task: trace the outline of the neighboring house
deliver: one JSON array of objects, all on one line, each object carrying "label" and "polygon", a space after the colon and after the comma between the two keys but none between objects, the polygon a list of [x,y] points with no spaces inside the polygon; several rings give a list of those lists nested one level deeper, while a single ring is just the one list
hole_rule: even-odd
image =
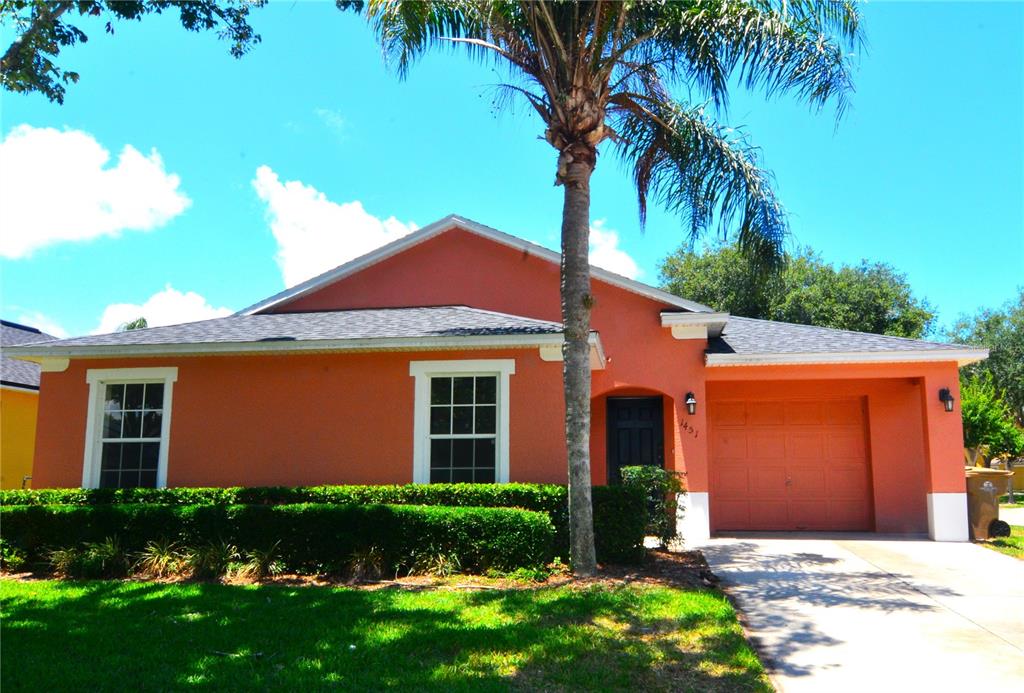
[{"label": "neighboring house", "polygon": [[[453,215],[229,317],[175,326],[64,340],[16,351],[42,364],[44,388],[34,486],[214,486],[522,481],[564,483],[567,477],[563,414],[558,253]],[[938,540],[967,540],[967,528],[957,367],[986,357],[982,349],[729,316],[601,269],[593,268],[592,476],[596,485],[615,481],[623,464],[657,464],[686,473],[688,488],[684,531],[691,540],[719,530],[855,530],[929,533]],[[939,393],[952,398],[948,413]]]},{"label": "neighboring house", "polygon": [[[40,368],[37,364],[8,357],[0,353],[0,489],[28,488],[31,483],[39,394]],[[35,328],[0,319],[0,352],[4,352],[10,346],[57,339]]]}]

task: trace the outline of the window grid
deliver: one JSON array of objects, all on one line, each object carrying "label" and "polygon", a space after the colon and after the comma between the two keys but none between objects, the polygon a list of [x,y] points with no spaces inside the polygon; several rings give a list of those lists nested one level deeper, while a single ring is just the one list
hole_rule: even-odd
[{"label": "window grid", "polygon": [[470,375],[434,376],[430,378],[429,437],[430,483],[494,483],[496,479],[497,441],[497,375]]},{"label": "window grid", "polygon": [[103,411],[100,439],[100,488],[156,487],[161,445],[164,410],[164,381],[149,382],[109,382],[104,384]]}]

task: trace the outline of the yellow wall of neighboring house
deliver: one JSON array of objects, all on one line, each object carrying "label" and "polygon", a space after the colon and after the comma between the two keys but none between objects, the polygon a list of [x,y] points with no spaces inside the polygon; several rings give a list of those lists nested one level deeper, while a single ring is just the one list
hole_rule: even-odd
[{"label": "yellow wall of neighboring house", "polygon": [[[2,387],[0,391],[0,489],[13,489],[22,488],[23,477],[32,475],[32,470],[38,406],[38,392],[28,391]],[[26,488],[31,487],[31,480],[25,483]]]}]

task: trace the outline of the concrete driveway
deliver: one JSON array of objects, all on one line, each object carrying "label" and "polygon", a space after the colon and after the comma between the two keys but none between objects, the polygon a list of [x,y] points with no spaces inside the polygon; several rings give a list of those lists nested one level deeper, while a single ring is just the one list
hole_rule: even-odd
[{"label": "concrete driveway", "polygon": [[967,543],[938,543],[916,538],[881,538],[877,535],[819,535],[805,533],[767,536],[762,534],[713,539],[702,548],[709,563],[739,607],[751,635],[778,688],[791,693],[797,691],[912,691],[1021,690],[1024,686],[1024,562]]}]

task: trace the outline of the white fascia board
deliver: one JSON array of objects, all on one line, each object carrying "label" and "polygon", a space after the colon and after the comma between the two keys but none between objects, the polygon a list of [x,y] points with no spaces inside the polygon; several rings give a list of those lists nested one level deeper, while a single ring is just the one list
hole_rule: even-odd
[{"label": "white fascia board", "polygon": [[775,365],[875,363],[944,362],[956,361],[961,367],[988,358],[988,349],[935,349],[933,350],[902,350],[863,352],[805,353],[747,354],[707,354],[705,360],[708,367]]},{"label": "white fascia board", "polygon": [[660,313],[661,321],[661,326],[671,328],[673,336],[678,339],[691,339],[700,336],[704,338],[721,336],[731,314],[724,312],[697,313],[689,312],[674,312],[664,311]]},{"label": "white fascia board", "polygon": [[5,390],[3,389],[38,395],[40,387],[36,386],[23,385],[11,382],[0,382],[0,390]]},{"label": "white fascia board", "polygon": [[[551,345],[561,346],[564,337],[559,333],[546,334],[457,336],[375,339],[323,340],[200,343],[192,344],[105,345],[34,348],[30,346],[6,348],[5,355],[24,360],[43,361],[51,360],[55,357],[80,358],[147,357],[180,355],[187,356],[230,354],[279,354],[321,352],[428,351],[439,350],[522,348],[540,348]],[[590,340],[592,350],[602,369],[606,361],[598,333],[591,333]]]},{"label": "white fascia board", "polygon": [[[561,261],[560,254],[544,247],[453,214],[443,218],[373,251],[239,311],[236,315],[250,315],[282,303],[293,300],[340,279],[360,271],[416,245],[430,239],[451,228],[457,228],[471,232],[520,251],[524,251],[558,265]],[[696,312],[712,312],[711,308],[695,302],[686,300],[664,291],[598,267],[590,266],[591,277],[658,301]]]}]

